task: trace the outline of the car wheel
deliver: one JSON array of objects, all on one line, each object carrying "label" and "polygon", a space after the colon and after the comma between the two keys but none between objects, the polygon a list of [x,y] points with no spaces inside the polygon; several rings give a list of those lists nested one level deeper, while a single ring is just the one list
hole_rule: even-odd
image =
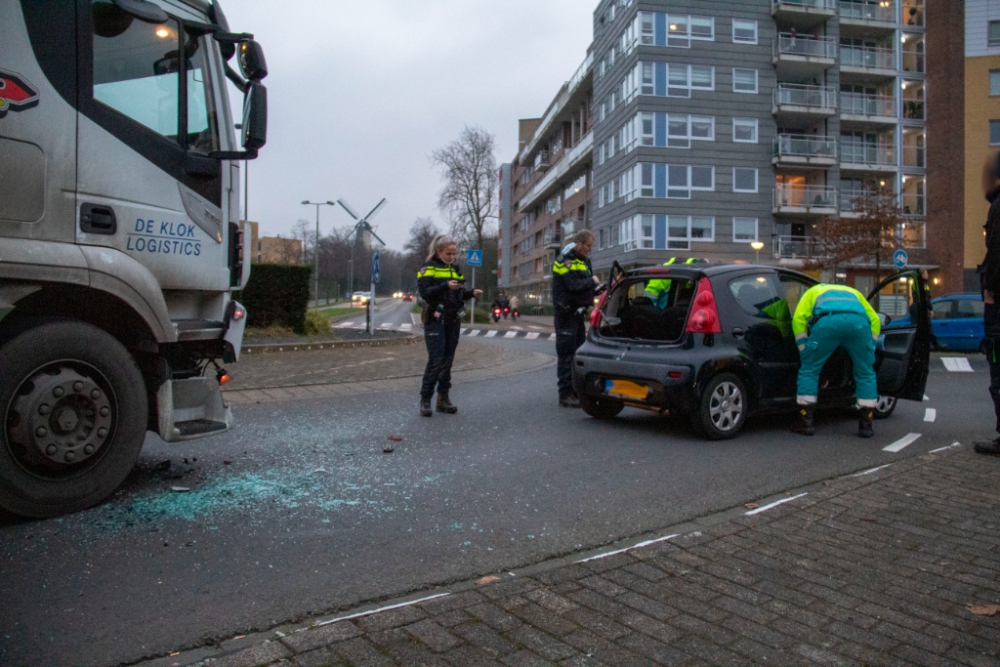
[{"label": "car wheel", "polygon": [[726,373],[715,376],[708,384],[702,396],[700,407],[692,419],[695,429],[702,437],[712,440],[724,440],[736,437],[744,426],[748,410],[748,395],[743,381],[735,375]]},{"label": "car wheel", "polygon": [[604,397],[599,398],[582,394],[579,399],[582,408],[584,412],[595,419],[608,420],[617,416],[624,408],[624,403],[621,401]]},{"label": "car wheel", "polygon": [[0,471],[0,507],[24,517],[45,518],[82,510],[103,500],[121,484],[132,469],[142,449],[148,417],[148,399],[143,379],[131,355],[114,337],[91,325],[72,321],[40,321],[6,343],[0,351]]},{"label": "car wheel", "polygon": [[893,413],[896,408],[898,401],[895,397],[879,396],[874,413],[874,418],[880,420],[888,419]]}]

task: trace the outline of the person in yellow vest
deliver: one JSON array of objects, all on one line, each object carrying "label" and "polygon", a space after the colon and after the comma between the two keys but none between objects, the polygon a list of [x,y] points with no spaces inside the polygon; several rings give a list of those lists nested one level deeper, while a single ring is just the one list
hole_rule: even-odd
[{"label": "person in yellow vest", "polygon": [[[668,306],[668,302],[672,281],[671,279],[657,279],[649,282],[645,289],[645,296],[651,299],[656,306],[662,310]],[[704,260],[694,258],[690,258],[683,261],[683,265],[689,265],[706,262]],[[682,262],[677,258],[672,256],[663,266],[668,267]]]},{"label": "person in yellow vest", "polygon": [[798,376],[798,403],[800,407],[800,417],[793,429],[795,433],[811,436],[815,433],[814,418],[821,372],[828,359],[839,348],[843,348],[852,359],[857,401],[861,411],[858,436],[866,438],[873,438],[873,417],[878,398],[877,378],[874,366],[876,344],[881,332],[881,320],[864,296],[858,291],[843,285],[819,284],[806,291],[799,302],[792,320],[792,327],[800,354],[801,364]]}]

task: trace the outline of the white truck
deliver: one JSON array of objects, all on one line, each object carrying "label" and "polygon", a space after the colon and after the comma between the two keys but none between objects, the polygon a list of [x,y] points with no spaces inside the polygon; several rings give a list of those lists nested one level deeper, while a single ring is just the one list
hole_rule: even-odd
[{"label": "white truck", "polygon": [[[240,226],[240,161],[254,158],[266,142],[267,114],[265,55],[250,34],[232,33],[217,0],[0,0],[0,508],[27,517],[49,517],[86,508],[109,496],[131,472],[149,430],[171,443],[226,432],[234,422],[220,390],[227,377],[220,364],[238,361],[247,313],[231,296],[249,280],[249,253]],[[231,118],[230,92],[244,95],[242,119]]]}]

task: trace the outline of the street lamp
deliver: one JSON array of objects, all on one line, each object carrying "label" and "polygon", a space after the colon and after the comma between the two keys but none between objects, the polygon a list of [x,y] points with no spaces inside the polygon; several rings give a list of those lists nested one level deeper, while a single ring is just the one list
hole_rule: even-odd
[{"label": "street lamp", "polygon": [[331,201],[321,202],[312,202],[307,200],[302,202],[302,205],[309,205],[316,206],[316,235],[314,245],[314,284],[315,302],[318,307],[319,303],[319,258],[318,254],[319,250],[320,228],[320,207],[324,205],[333,207],[337,204]]},{"label": "street lamp", "polygon": [[756,263],[758,264],[760,263],[759,256],[761,250],[765,247],[764,243],[758,240],[751,243],[751,248],[756,251]]}]

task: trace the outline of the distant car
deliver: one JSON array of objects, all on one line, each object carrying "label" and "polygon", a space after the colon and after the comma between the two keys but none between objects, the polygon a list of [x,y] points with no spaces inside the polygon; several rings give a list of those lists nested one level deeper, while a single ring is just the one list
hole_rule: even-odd
[{"label": "distant car", "polygon": [[[695,430],[707,439],[718,440],[736,437],[751,414],[795,409],[796,383],[800,362],[791,320],[800,297],[817,282],[808,275],[772,267],[737,265],[721,266],[693,265],[641,269],[621,274],[593,314],[587,342],[577,351],[573,365],[573,385],[586,414],[599,419],[612,419],[627,406],[690,417]],[[876,416],[885,419],[894,411],[897,398],[922,401],[929,369],[931,326],[924,282],[917,270],[889,277],[870,297],[886,322],[890,316],[883,305],[896,312],[920,314],[915,322],[887,329],[876,357],[880,398]],[[840,350],[825,368],[819,406],[849,406],[855,403],[850,358]],[[654,302],[649,293],[666,294],[666,302]]]},{"label": "distant car", "polygon": [[[964,293],[944,296],[931,301],[932,315],[932,328],[937,347],[942,350],[977,352],[983,350],[984,333],[984,303],[980,294],[974,293]],[[890,321],[889,329],[910,326],[910,314]]]},{"label": "distant car", "polygon": [[412,293],[408,293],[404,294],[403,299],[406,301],[414,301],[416,296]]},{"label": "distant car", "polygon": [[352,302],[364,304],[368,302],[370,297],[370,293],[366,292],[355,292],[352,296]]},{"label": "distant car", "polygon": [[392,298],[397,299],[404,298],[404,293],[402,292],[394,292],[392,296]]}]

